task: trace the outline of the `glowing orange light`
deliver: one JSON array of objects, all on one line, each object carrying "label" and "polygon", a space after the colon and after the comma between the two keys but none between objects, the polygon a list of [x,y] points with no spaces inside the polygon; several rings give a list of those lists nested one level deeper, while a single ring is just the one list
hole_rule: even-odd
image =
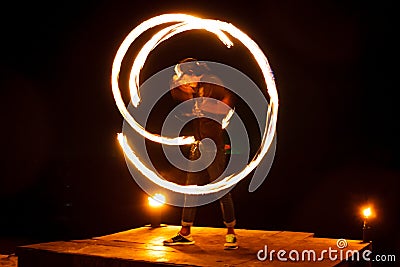
[{"label": "glowing orange light", "polygon": [[152,197],[148,196],[149,205],[153,207],[157,207],[162,206],[165,202],[165,196],[159,193],[156,194]]},{"label": "glowing orange light", "polygon": [[365,218],[369,218],[372,214],[372,211],[370,207],[363,209],[363,215]]}]

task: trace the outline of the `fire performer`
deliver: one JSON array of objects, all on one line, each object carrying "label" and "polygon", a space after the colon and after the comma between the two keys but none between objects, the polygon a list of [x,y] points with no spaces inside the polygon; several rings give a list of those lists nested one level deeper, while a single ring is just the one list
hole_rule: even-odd
[{"label": "fire performer", "polygon": [[[200,62],[193,58],[187,58],[180,61],[175,68],[176,75],[172,78],[171,95],[178,102],[194,99],[195,103],[191,115],[196,118],[189,122],[186,128],[190,129],[191,133],[197,140],[194,144],[190,145],[189,160],[197,160],[200,156],[199,146],[204,138],[209,138],[213,140],[216,146],[216,154],[214,160],[205,170],[197,172],[187,172],[186,184],[204,185],[217,179],[223,172],[226,166],[224,130],[219,123],[209,118],[204,117],[203,115],[209,113],[220,115],[222,117],[226,116],[227,108],[216,101],[208,101],[207,98],[212,98],[223,102],[228,106],[233,107],[234,97],[232,93],[221,85],[222,83],[218,77],[211,73],[209,68],[206,63]],[[233,202],[231,193],[227,193],[219,200],[221,208],[224,223],[227,228],[227,232],[224,247],[226,249],[238,249],[237,238],[234,229],[236,222]],[[183,207],[181,222],[181,228],[177,235],[164,241],[164,245],[168,246],[177,245],[187,245],[194,244],[194,240],[191,234],[191,227],[194,221],[196,212],[196,207]],[[177,86],[172,86],[179,81],[184,83]],[[215,81],[215,83],[204,82],[206,76],[208,81]]]}]

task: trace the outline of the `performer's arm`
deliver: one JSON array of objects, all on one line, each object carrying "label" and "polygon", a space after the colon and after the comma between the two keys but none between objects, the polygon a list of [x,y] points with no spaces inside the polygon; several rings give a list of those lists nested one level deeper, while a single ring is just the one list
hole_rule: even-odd
[{"label": "performer's arm", "polygon": [[182,102],[193,98],[193,94],[194,92],[193,88],[188,85],[181,85],[172,89],[171,90],[171,94],[174,100],[175,99],[176,101],[180,101]]},{"label": "performer's arm", "polygon": [[220,101],[226,104],[227,105],[224,105],[218,101],[208,100],[203,101],[199,106],[199,108],[203,111],[210,113],[222,115],[226,115],[229,111],[229,107],[233,106],[232,98],[231,98],[230,94],[226,94]]}]

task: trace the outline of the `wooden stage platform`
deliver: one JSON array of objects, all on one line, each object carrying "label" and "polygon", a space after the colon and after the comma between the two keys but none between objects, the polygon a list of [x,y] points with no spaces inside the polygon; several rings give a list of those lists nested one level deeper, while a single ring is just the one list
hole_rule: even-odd
[{"label": "wooden stage platform", "polygon": [[[355,263],[341,261],[336,239],[316,238],[312,233],[298,232],[249,230],[241,229],[236,230],[239,242],[239,250],[224,250],[223,246],[226,230],[222,228],[193,227],[192,232],[196,244],[187,246],[175,246],[169,247],[163,246],[162,241],[178,232],[179,226],[169,226],[154,228],[147,226],[105,236],[82,240],[61,241],[28,245],[17,247],[18,267],[67,267],[71,266],[78,267],[89,267],[93,266],[102,267],[159,266],[268,266],[272,267],[283,266],[365,266],[361,262]],[[362,251],[367,249],[371,250],[371,243],[362,243],[358,240],[347,240],[347,247],[342,249],[344,256],[347,250]],[[257,253],[261,250],[265,250],[266,245],[268,253],[276,251],[272,259],[268,258],[264,261],[258,260]],[[316,260],[302,261],[301,255],[304,250],[312,250],[316,252]],[[323,249],[328,251],[329,247],[338,251],[336,260],[332,261],[327,252],[318,260]],[[298,261],[290,260],[289,255],[290,250],[297,250],[300,256]],[[284,258],[289,259],[285,262],[278,260],[277,255],[278,250],[286,250]],[[264,251],[258,255],[264,258]],[[295,254],[290,254],[295,258]]]}]

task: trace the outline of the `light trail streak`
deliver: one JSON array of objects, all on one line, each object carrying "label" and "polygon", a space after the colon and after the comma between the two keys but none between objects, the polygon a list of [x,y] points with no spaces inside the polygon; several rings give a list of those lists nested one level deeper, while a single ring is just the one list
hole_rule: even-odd
[{"label": "light trail streak", "polygon": [[[142,163],[140,159],[130,147],[125,137],[121,134],[118,135],[118,139],[125,154],[138,170],[150,180],[162,187],[179,193],[196,195],[207,194],[221,191],[234,185],[247,176],[250,172],[256,168],[268,151],[273,140],[276,129],[277,116],[278,112],[278,95],[272,72],[266,57],[257,44],[246,34],[231,24],[216,20],[204,19],[184,14],[164,14],[150,19],[143,22],[129,33],[122,43],[117,52],[113,63],[111,81],[113,94],[118,108],[120,112],[131,127],[145,138],[161,144],[172,145],[182,145],[194,143],[196,139],[192,136],[169,138],[148,132],[134,119],[128,111],[122,99],[118,83],[120,67],[123,59],[131,44],[144,32],[156,26],[168,23],[177,23],[164,28],[158,32],[142,47],[134,61],[130,73],[129,86],[132,104],[136,107],[140,104],[139,83],[140,72],[149,54],[157,45],[179,33],[196,29],[202,29],[215,34],[221,41],[225,45],[230,48],[233,44],[225,33],[226,32],[241,42],[249,51],[259,66],[263,75],[267,88],[267,92],[270,97],[270,103],[268,106],[266,124],[263,134],[260,149],[249,164],[239,172],[224,178],[218,182],[201,186],[191,185],[187,185],[183,186],[167,181],[151,170]],[[222,127],[225,128],[228,124],[231,116],[230,112],[223,121]]]},{"label": "light trail streak", "polygon": [[224,119],[223,118],[221,128],[224,129],[229,125],[230,121],[231,118],[234,113],[234,109],[230,109],[228,113]]}]

